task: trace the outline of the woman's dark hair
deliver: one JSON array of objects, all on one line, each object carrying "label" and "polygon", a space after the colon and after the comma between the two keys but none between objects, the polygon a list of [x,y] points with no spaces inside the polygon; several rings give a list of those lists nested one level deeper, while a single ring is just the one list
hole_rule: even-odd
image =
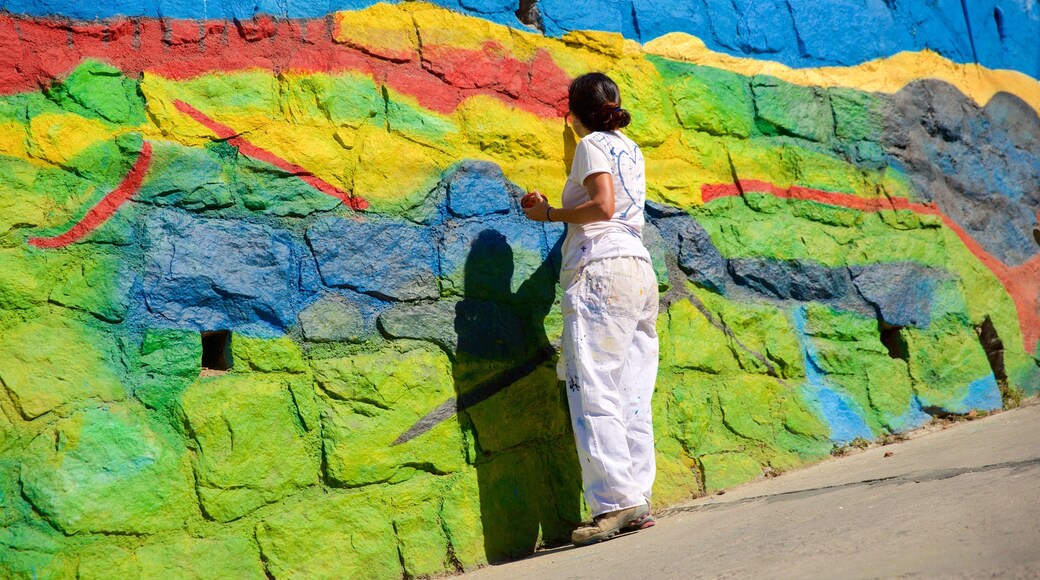
[{"label": "woman's dark hair", "polygon": [[603,73],[593,72],[574,78],[569,87],[569,109],[589,131],[611,131],[628,126],[631,121],[631,114],[621,107],[621,99],[619,90],[615,82]]}]

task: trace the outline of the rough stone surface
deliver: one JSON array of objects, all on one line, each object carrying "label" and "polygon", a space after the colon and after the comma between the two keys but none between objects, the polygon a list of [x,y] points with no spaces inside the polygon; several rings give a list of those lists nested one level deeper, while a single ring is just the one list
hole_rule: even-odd
[{"label": "rough stone surface", "polygon": [[199,381],[182,394],[181,403],[186,423],[197,447],[195,458],[196,481],[202,508],[209,517],[218,521],[234,520],[265,504],[275,501],[317,481],[318,465],[317,457],[311,455],[304,440],[305,430],[299,419],[291,391],[285,381],[273,378],[231,374]]},{"label": "rough stone surface", "polygon": [[408,480],[418,469],[444,474],[462,469],[464,460],[464,448],[459,428],[451,412],[430,431],[410,441],[395,444],[417,421],[445,403],[453,404],[455,396],[447,357],[437,347],[419,342],[401,341],[394,346],[350,357],[320,360],[313,363],[316,383],[328,397],[322,418],[326,475],[338,484],[353,487],[392,480]]},{"label": "rough stone surface", "polygon": [[349,302],[331,298],[318,301],[299,313],[299,323],[305,338],[310,341],[319,342],[358,342],[365,336],[366,332],[364,321],[357,307]]},{"label": "rough stone surface", "polygon": [[21,479],[25,495],[47,520],[66,533],[116,533],[147,534],[181,527],[194,509],[186,451],[170,432],[150,429],[143,412],[114,408],[94,408],[81,411],[58,422],[35,438],[27,449],[28,456],[22,466]]},{"label": "rough stone surface", "polygon": [[[313,250],[323,280],[329,286],[347,288],[361,292],[374,294],[393,300],[411,300],[438,297],[436,254],[430,232],[412,225],[378,221],[354,221],[326,219],[318,222],[307,230],[307,240]],[[372,246],[385,250],[378,253],[369,251]]]},{"label": "rough stone surface", "polygon": [[276,577],[295,575],[314,577],[360,577],[387,578],[400,577],[402,571],[392,519],[383,495],[377,491],[332,494],[316,502],[308,502],[290,507],[260,521],[256,528],[256,536],[268,570]]},{"label": "rough stone surface", "polygon": [[63,406],[89,400],[110,402],[123,399],[125,395],[118,372],[116,355],[110,338],[105,337],[92,328],[72,320],[53,316],[19,325],[6,331],[0,339],[0,358],[3,362],[0,377],[24,418],[32,419]]},{"label": "rough stone surface", "polygon": [[199,220],[169,212],[158,212],[149,224],[148,267],[144,282],[145,301],[150,315],[164,324],[201,330],[234,329],[242,328],[261,332],[284,329],[296,321],[292,301],[295,264],[292,241],[284,234],[265,227],[224,220]]}]

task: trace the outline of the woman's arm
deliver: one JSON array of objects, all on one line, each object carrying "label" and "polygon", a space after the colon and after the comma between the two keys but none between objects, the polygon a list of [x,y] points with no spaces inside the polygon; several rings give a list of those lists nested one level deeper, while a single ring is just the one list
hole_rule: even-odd
[{"label": "woman's arm", "polygon": [[613,216],[615,208],[615,201],[612,174],[604,172],[591,174],[585,178],[584,184],[589,194],[590,200],[581,204],[574,208],[552,208],[543,194],[538,193],[538,201],[531,208],[523,208],[525,215],[533,221],[546,221],[582,224],[603,221],[609,221]]}]

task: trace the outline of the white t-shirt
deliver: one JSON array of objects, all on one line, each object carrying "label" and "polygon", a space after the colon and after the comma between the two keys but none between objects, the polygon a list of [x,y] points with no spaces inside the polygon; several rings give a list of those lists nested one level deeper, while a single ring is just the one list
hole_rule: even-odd
[{"label": "white t-shirt", "polygon": [[650,261],[650,256],[642,241],[642,229],[645,221],[644,210],[646,194],[644,161],[639,147],[630,139],[618,131],[592,133],[583,138],[577,145],[571,169],[562,193],[562,207],[573,208],[591,199],[583,182],[587,176],[597,173],[606,172],[612,175],[615,200],[615,210],[611,220],[582,224],[567,224],[567,231],[562,250],[561,284],[567,289],[576,273],[590,261],[614,257],[637,257]]}]

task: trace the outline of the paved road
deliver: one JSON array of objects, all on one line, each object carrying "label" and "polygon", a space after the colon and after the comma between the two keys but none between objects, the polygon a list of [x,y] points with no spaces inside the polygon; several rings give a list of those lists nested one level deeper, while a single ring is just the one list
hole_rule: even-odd
[{"label": "paved road", "polygon": [[485,568],[465,575],[466,580],[509,578],[594,578],[617,579],[680,578],[1040,578],[1040,402],[1034,401],[1022,408],[916,435],[904,442],[870,449],[767,480],[756,482],[663,511],[656,527],[586,548],[567,547],[538,553],[522,561]]}]

